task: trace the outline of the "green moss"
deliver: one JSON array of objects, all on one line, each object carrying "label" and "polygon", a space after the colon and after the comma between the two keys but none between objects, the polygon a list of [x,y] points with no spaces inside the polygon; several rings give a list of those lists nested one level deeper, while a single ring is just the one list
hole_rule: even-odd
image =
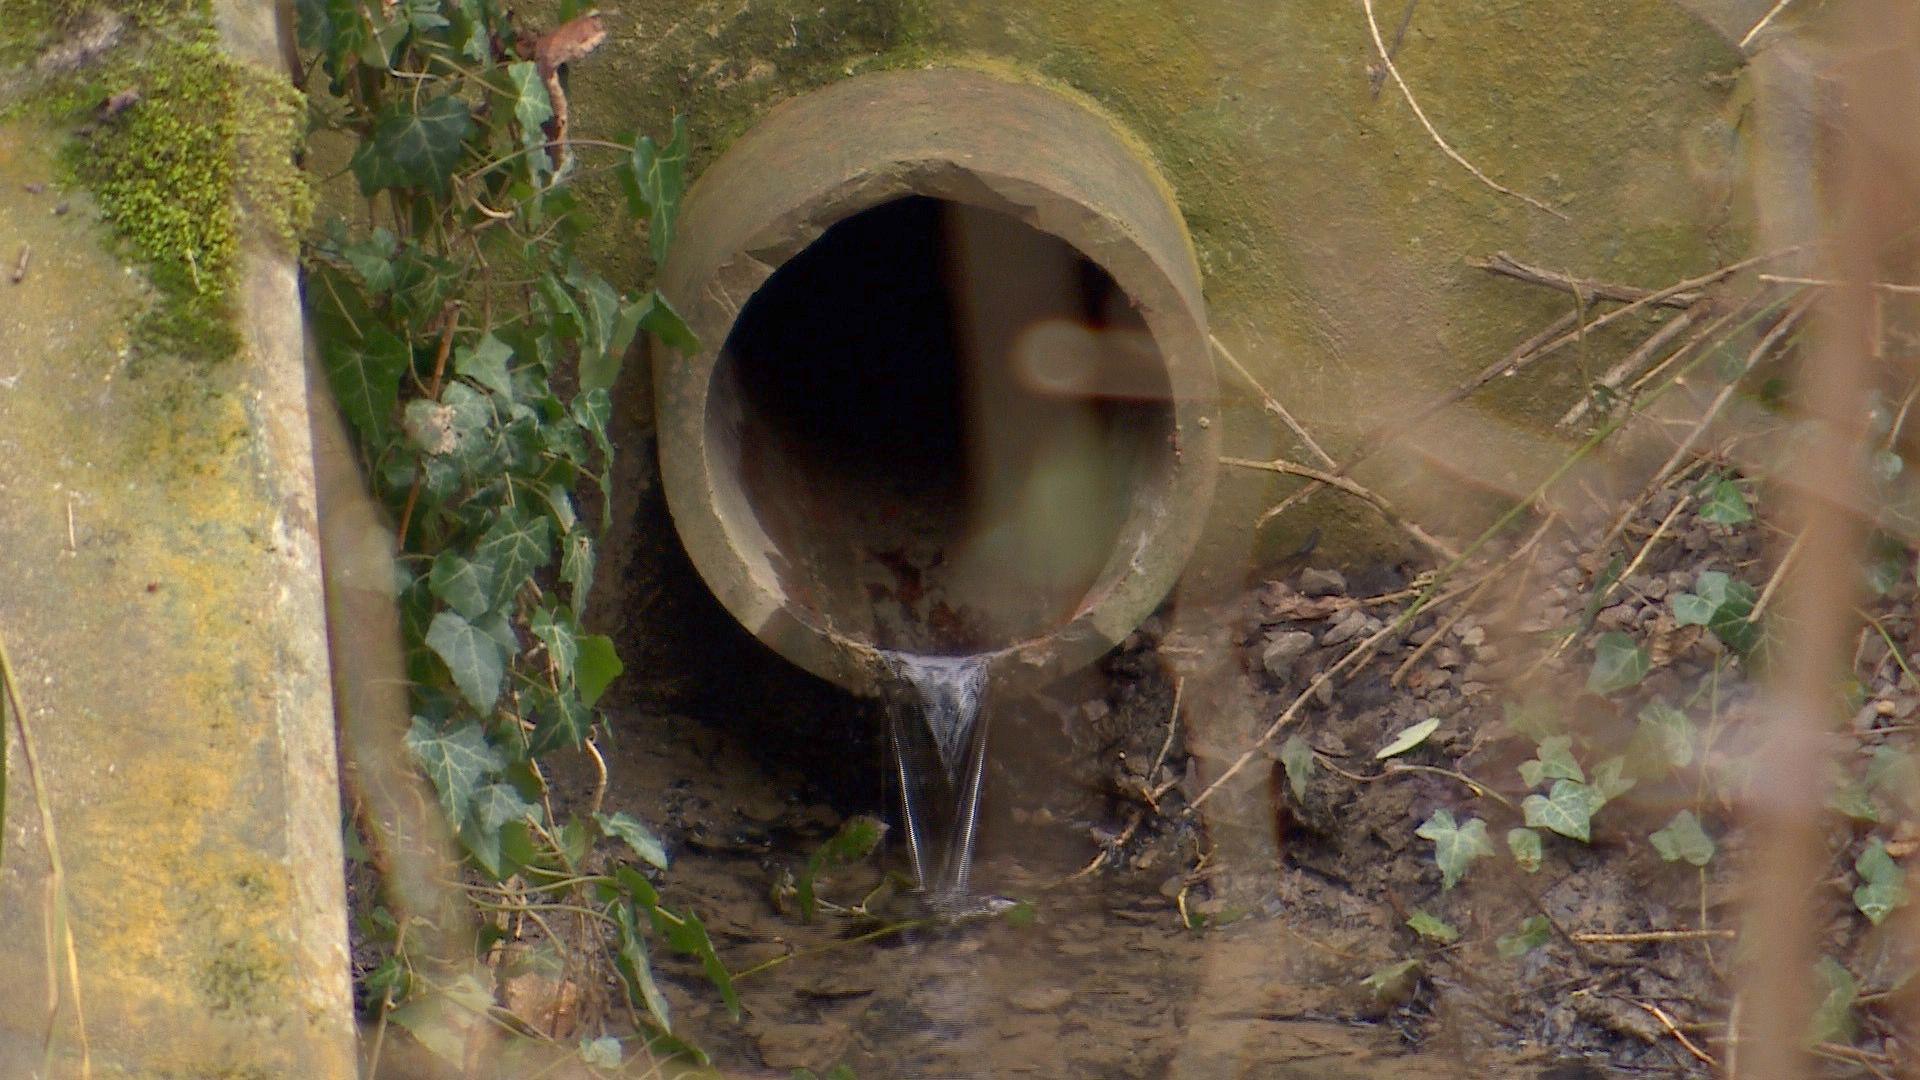
[{"label": "green moss", "polygon": [[[228,357],[241,345],[233,302],[239,252],[250,236],[290,245],[308,212],[307,185],[291,159],[303,133],[304,115],[297,93],[283,81],[234,61],[223,49],[204,0],[124,0],[112,8],[125,24],[110,52],[72,71],[52,74],[30,96],[52,121],[76,130],[62,157],[72,177],[94,192],[103,213],[132,256],[145,265],[157,299],[136,326],[135,347],[206,360]],[[79,0],[5,0],[23,6],[22,30],[9,34],[16,51],[23,40],[40,49],[91,17],[92,8]],[[103,104],[118,95],[134,99],[108,117]]]}]

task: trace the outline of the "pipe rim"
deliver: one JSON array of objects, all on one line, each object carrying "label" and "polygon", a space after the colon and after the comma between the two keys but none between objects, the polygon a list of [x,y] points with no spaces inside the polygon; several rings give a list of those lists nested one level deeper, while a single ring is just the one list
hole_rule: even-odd
[{"label": "pipe rim", "polygon": [[[654,373],[661,471],[671,515],[698,572],[729,612],[761,640],[805,669],[858,692],[873,692],[879,667],[876,647],[787,596],[768,558],[773,547],[705,431],[724,345],[745,304],[773,273],[837,222],[901,197],[919,195],[999,211],[1068,244],[1107,273],[1140,311],[1166,368],[1176,451],[1153,496],[1134,499],[1110,557],[1070,620],[1052,629],[1005,645],[999,672],[1047,677],[1090,663],[1124,639],[1170,592],[1197,543],[1218,470],[1217,386],[1193,248],[1168,186],[1119,129],[1084,105],[1054,91],[956,68],[864,75],[784,103],[729,149],[695,182],[683,204],[677,239],[662,273],[662,290],[701,340],[699,355],[679,359],[656,349]],[[1013,146],[1007,130],[1030,136]]]}]

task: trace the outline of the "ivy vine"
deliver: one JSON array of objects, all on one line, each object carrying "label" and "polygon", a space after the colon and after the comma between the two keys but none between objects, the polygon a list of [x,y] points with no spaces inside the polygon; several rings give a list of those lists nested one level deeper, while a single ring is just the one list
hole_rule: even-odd
[{"label": "ivy vine", "polygon": [[[349,168],[366,200],[364,219],[328,221],[306,247],[307,299],[327,379],[355,435],[373,491],[393,513],[400,539],[399,588],[413,715],[405,743],[432,784],[470,873],[527,907],[561,904],[590,912],[608,963],[624,982],[634,1018],[656,1050],[671,1037],[671,1019],[648,966],[647,938],[697,958],[736,1012],[730,979],[697,917],[668,909],[641,867],[666,868],[663,845],[639,820],[597,812],[554,821],[540,764],[544,754],[581,746],[604,720],[597,703],[622,666],[612,641],[582,629],[605,512],[596,528],[581,519],[581,495],[608,487],[610,392],[630,345],[643,330],[684,351],[693,337],[658,291],[627,296],[582,262],[574,247],[590,220],[571,187],[577,150],[612,156],[636,229],[645,226],[656,261],[664,256],[684,183],[687,133],[679,122],[664,145],[646,136],[614,144],[571,137],[560,67],[589,53],[605,36],[594,14],[570,18],[543,35],[519,28],[500,0],[298,0],[298,42],[332,91],[315,97],[315,115],[355,140]],[[423,998],[470,999],[413,971],[396,927],[393,956],[367,979],[366,989],[401,1023],[447,1010],[409,1007]],[[600,839],[626,853],[612,868],[588,857]],[[617,1051],[604,1036],[589,1043],[597,1060]]]}]

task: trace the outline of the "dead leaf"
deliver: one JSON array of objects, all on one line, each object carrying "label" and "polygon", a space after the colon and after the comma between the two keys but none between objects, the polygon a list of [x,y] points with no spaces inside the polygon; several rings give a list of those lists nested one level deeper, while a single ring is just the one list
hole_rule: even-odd
[{"label": "dead leaf", "polygon": [[599,11],[592,10],[564,23],[540,37],[535,44],[535,59],[543,77],[552,75],[562,65],[581,59],[599,46],[607,37]]}]

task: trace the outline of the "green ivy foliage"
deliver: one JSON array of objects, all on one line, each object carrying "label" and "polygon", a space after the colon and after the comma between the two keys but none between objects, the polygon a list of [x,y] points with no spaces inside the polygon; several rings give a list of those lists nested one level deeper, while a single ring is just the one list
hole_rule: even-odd
[{"label": "green ivy foliage", "polygon": [[[610,394],[626,352],[643,330],[682,350],[693,337],[661,294],[623,295],[579,260],[574,247],[587,222],[570,185],[578,153],[613,151],[634,224],[663,255],[682,189],[687,137],[679,124],[665,146],[640,136],[625,144],[559,142],[550,74],[528,58],[539,46],[498,0],[406,0],[389,6],[344,0],[298,0],[298,40],[330,84],[341,125],[356,142],[349,168],[367,202],[363,219],[327,222],[306,249],[306,295],[327,379],[358,441],[372,488],[396,516],[401,543],[399,596],[413,687],[408,749],[432,784],[472,874],[514,887],[497,892],[594,909],[610,929],[607,964],[625,982],[635,1018],[658,1040],[671,1038],[671,1017],[651,971],[647,938],[696,959],[736,1012],[730,978],[696,916],[667,909],[640,866],[665,869],[668,853],[653,832],[625,813],[550,820],[541,756],[581,745],[604,720],[597,703],[622,666],[612,641],[582,629],[601,530],[581,518],[578,499],[590,485],[605,493],[613,450],[608,437]],[[434,1010],[404,1008],[411,981],[384,969],[382,988],[399,1024]],[[598,841],[622,854],[610,871],[588,857]],[[588,1041],[598,1058],[617,1058],[619,1047]]]}]

